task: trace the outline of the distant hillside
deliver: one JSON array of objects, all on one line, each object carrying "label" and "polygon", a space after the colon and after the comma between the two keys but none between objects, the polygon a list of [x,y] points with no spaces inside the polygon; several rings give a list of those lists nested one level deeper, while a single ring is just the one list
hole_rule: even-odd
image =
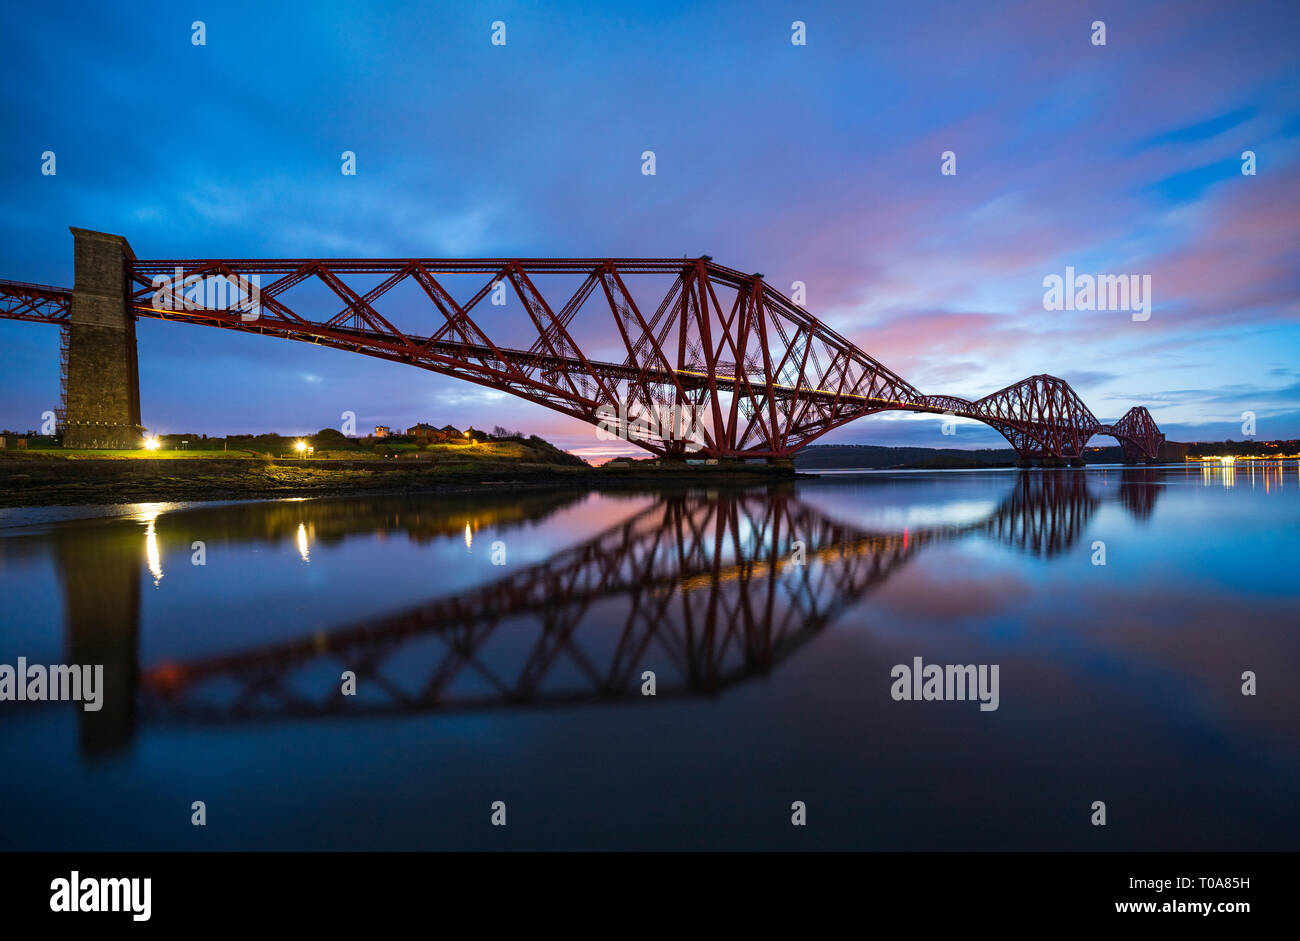
[{"label": "distant hillside", "polygon": [[[951,448],[943,449],[916,447],[887,447],[868,445],[812,445],[795,454],[796,469],[892,468],[903,467],[957,467],[1010,465],[1015,463],[1018,455],[1010,448],[970,450]],[[1122,460],[1118,446],[1086,451],[1085,458],[1086,463],[1113,463]]]}]

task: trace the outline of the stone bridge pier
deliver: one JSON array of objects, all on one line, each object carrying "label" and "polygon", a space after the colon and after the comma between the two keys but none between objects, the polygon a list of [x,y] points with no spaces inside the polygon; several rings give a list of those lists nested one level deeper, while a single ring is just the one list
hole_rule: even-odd
[{"label": "stone bridge pier", "polygon": [[75,285],[71,296],[64,447],[94,449],[133,449],[142,447],[143,428],[141,422],[135,316],[129,305],[128,265],[135,255],[124,237],[72,227],[75,257]]}]

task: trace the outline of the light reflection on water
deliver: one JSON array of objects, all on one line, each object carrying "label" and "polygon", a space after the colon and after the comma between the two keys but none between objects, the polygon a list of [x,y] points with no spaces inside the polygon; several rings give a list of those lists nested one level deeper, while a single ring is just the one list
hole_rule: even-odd
[{"label": "light reflection on water", "polygon": [[[512,801],[509,846],[520,848],[1297,848],[1300,826],[1291,798],[1300,783],[1296,559],[1300,486],[1290,467],[1243,467],[849,475],[763,489],[594,494],[564,491],[461,498],[374,498],[193,506],[143,505],[118,518],[58,522],[0,534],[0,578],[8,603],[0,661],[105,663],[109,699],[101,712],[0,702],[0,748],[25,757],[0,779],[0,801],[13,819],[2,848],[480,848],[503,845],[479,811],[498,798]],[[889,698],[890,667],[919,655],[928,663],[1000,663],[1001,708],[982,714],[969,703],[896,703]],[[230,824],[197,835],[184,826],[192,799],[207,799]],[[826,825],[791,835],[786,807],[798,798]],[[1092,800],[1105,799],[1116,821],[1101,837],[1086,822]],[[1259,696],[1240,695],[1242,671],[1259,672]],[[343,670],[358,676],[357,697],[338,694]],[[657,696],[642,696],[646,670],[655,673]]]}]

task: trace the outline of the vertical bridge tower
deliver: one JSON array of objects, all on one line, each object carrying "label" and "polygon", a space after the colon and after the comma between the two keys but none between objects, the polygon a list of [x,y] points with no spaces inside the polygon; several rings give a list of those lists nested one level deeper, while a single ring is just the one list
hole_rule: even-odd
[{"label": "vertical bridge tower", "polygon": [[136,317],[129,304],[129,264],[135,257],[124,237],[72,227],[75,256],[75,285],[71,296],[66,417],[64,446],[70,448],[105,449],[139,449],[142,434],[135,325]]}]

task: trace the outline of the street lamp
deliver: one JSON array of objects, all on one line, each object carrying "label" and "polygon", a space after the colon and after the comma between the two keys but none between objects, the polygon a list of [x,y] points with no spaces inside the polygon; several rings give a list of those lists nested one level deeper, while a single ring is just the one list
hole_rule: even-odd
[{"label": "street lamp", "polygon": [[160,446],[160,439],[156,436],[150,435],[145,438],[143,442],[145,449],[150,450],[157,450]]},{"label": "street lamp", "polygon": [[296,441],[294,447],[300,454],[305,452],[307,450],[307,446],[306,442],[300,439]]}]

